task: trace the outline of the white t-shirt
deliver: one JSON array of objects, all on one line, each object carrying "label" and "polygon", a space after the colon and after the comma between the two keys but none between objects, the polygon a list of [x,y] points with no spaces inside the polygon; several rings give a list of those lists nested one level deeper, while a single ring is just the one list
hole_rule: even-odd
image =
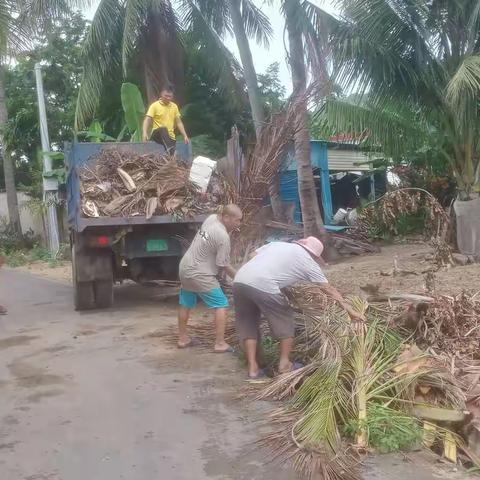
[{"label": "white t-shirt", "polygon": [[258,249],[256,256],[239,269],[235,277],[234,282],[250,286],[267,293],[277,294],[281,293],[280,289],[302,282],[328,283],[328,282],[322,270],[318,264],[302,246],[293,243],[279,242],[273,242]]}]

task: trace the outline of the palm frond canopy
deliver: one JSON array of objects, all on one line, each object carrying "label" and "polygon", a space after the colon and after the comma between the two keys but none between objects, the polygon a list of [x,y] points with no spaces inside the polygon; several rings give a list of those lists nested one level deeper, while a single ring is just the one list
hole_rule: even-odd
[{"label": "palm frond canopy", "polygon": [[[212,72],[218,77],[219,87],[223,92],[233,92],[232,102],[238,104],[238,101],[245,96],[245,92],[241,66],[230,51],[224,45],[220,35],[222,31],[227,31],[230,27],[225,18],[222,19],[223,23],[217,32],[213,25],[220,25],[220,14],[226,14],[222,7],[225,7],[224,2],[213,2],[219,4],[219,10],[214,14],[207,8],[205,11],[201,10],[196,1],[192,0],[182,0],[182,7],[180,10],[181,20],[184,30],[184,34],[188,39],[188,43],[195,45],[204,62],[207,69]],[[204,3],[209,4],[206,0]]]},{"label": "palm frond canopy", "polygon": [[157,97],[162,85],[167,83],[177,86],[181,85],[183,72],[183,60],[180,31],[177,17],[169,0],[102,0],[97,8],[84,48],[85,70],[77,104],[76,119],[76,128],[81,130],[92,117],[100,101],[103,86],[107,80],[118,75],[126,76],[133,70],[141,69],[140,76],[144,78],[147,96],[150,101]]},{"label": "palm frond canopy", "polygon": [[[382,128],[381,121],[392,114],[391,105],[405,105],[419,122],[430,127],[420,129],[425,135],[416,135],[407,128],[400,137],[416,140],[408,144],[421,148],[432,131],[442,132],[447,141],[442,154],[449,158],[460,188],[469,192],[475,182],[474,173],[480,156],[474,139],[480,132],[478,120],[478,102],[480,91],[480,2],[476,0],[455,1],[441,0],[345,0],[338,2],[342,9],[341,17],[329,34],[334,79],[344,90],[358,92],[356,107],[363,107],[362,102],[369,103],[368,119],[364,108],[341,109],[342,105],[331,105],[329,117],[338,129],[349,124],[354,131],[365,128],[378,132],[385,142],[382,146],[398,152],[399,140]],[[398,133],[399,129],[389,122],[393,133]]]}]

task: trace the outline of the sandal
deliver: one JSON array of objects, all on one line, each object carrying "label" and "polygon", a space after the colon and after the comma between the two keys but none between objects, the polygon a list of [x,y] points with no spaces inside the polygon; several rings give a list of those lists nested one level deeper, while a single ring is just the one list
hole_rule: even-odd
[{"label": "sandal", "polygon": [[180,349],[184,349],[193,347],[201,345],[201,341],[197,338],[196,337],[192,337],[188,343],[184,345],[178,345],[177,343],[177,348]]},{"label": "sandal", "polygon": [[220,354],[227,353],[236,353],[236,351],[234,347],[230,346],[227,349],[223,350],[214,350],[214,353]]},{"label": "sandal", "polygon": [[258,382],[259,383],[263,383],[268,378],[264,369],[259,369],[256,375],[251,376],[253,375],[247,374],[247,376],[246,381],[249,382],[254,383]]},{"label": "sandal", "polygon": [[294,361],[293,360],[292,365],[290,370],[281,372],[279,370],[278,375],[280,375],[290,373],[294,371],[298,370],[304,367],[304,365],[303,364],[299,362]]}]

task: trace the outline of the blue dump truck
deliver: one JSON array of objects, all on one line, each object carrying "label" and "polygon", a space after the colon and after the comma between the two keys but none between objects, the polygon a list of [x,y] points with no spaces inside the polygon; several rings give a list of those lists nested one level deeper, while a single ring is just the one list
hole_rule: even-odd
[{"label": "blue dump truck", "polygon": [[93,157],[104,148],[112,148],[144,154],[164,151],[163,147],[152,142],[142,143],[73,143],[66,146],[65,153],[67,172],[67,205],[71,247],[74,296],[74,306],[76,310],[110,307],[114,301],[113,288],[115,283],[128,279],[141,283],[154,280],[177,280],[179,263],[182,253],[182,245],[191,240],[206,215],[200,215],[183,219],[173,218],[169,215],[153,216],[147,220],[144,216],[123,217],[119,216],[86,217],[82,215],[78,169],[88,162],[94,162]]}]

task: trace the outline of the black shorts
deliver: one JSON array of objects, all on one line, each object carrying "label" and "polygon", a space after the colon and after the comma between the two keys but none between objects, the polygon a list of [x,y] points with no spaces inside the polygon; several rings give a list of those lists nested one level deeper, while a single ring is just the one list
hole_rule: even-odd
[{"label": "black shorts", "polygon": [[241,341],[248,339],[259,339],[260,333],[259,329],[262,315],[266,318],[269,325],[272,336],[277,339],[293,338],[295,331],[295,314],[283,294],[272,294],[261,291],[253,287],[238,283],[234,283],[233,288],[233,294],[235,309],[235,320],[237,333]]},{"label": "black shorts", "polygon": [[151,138],[154,141],[164,146],[167,152],[173,155],[175,152],[176,144],[176,140],[171,138],[166,127],[161,127],[152,131]]}]

